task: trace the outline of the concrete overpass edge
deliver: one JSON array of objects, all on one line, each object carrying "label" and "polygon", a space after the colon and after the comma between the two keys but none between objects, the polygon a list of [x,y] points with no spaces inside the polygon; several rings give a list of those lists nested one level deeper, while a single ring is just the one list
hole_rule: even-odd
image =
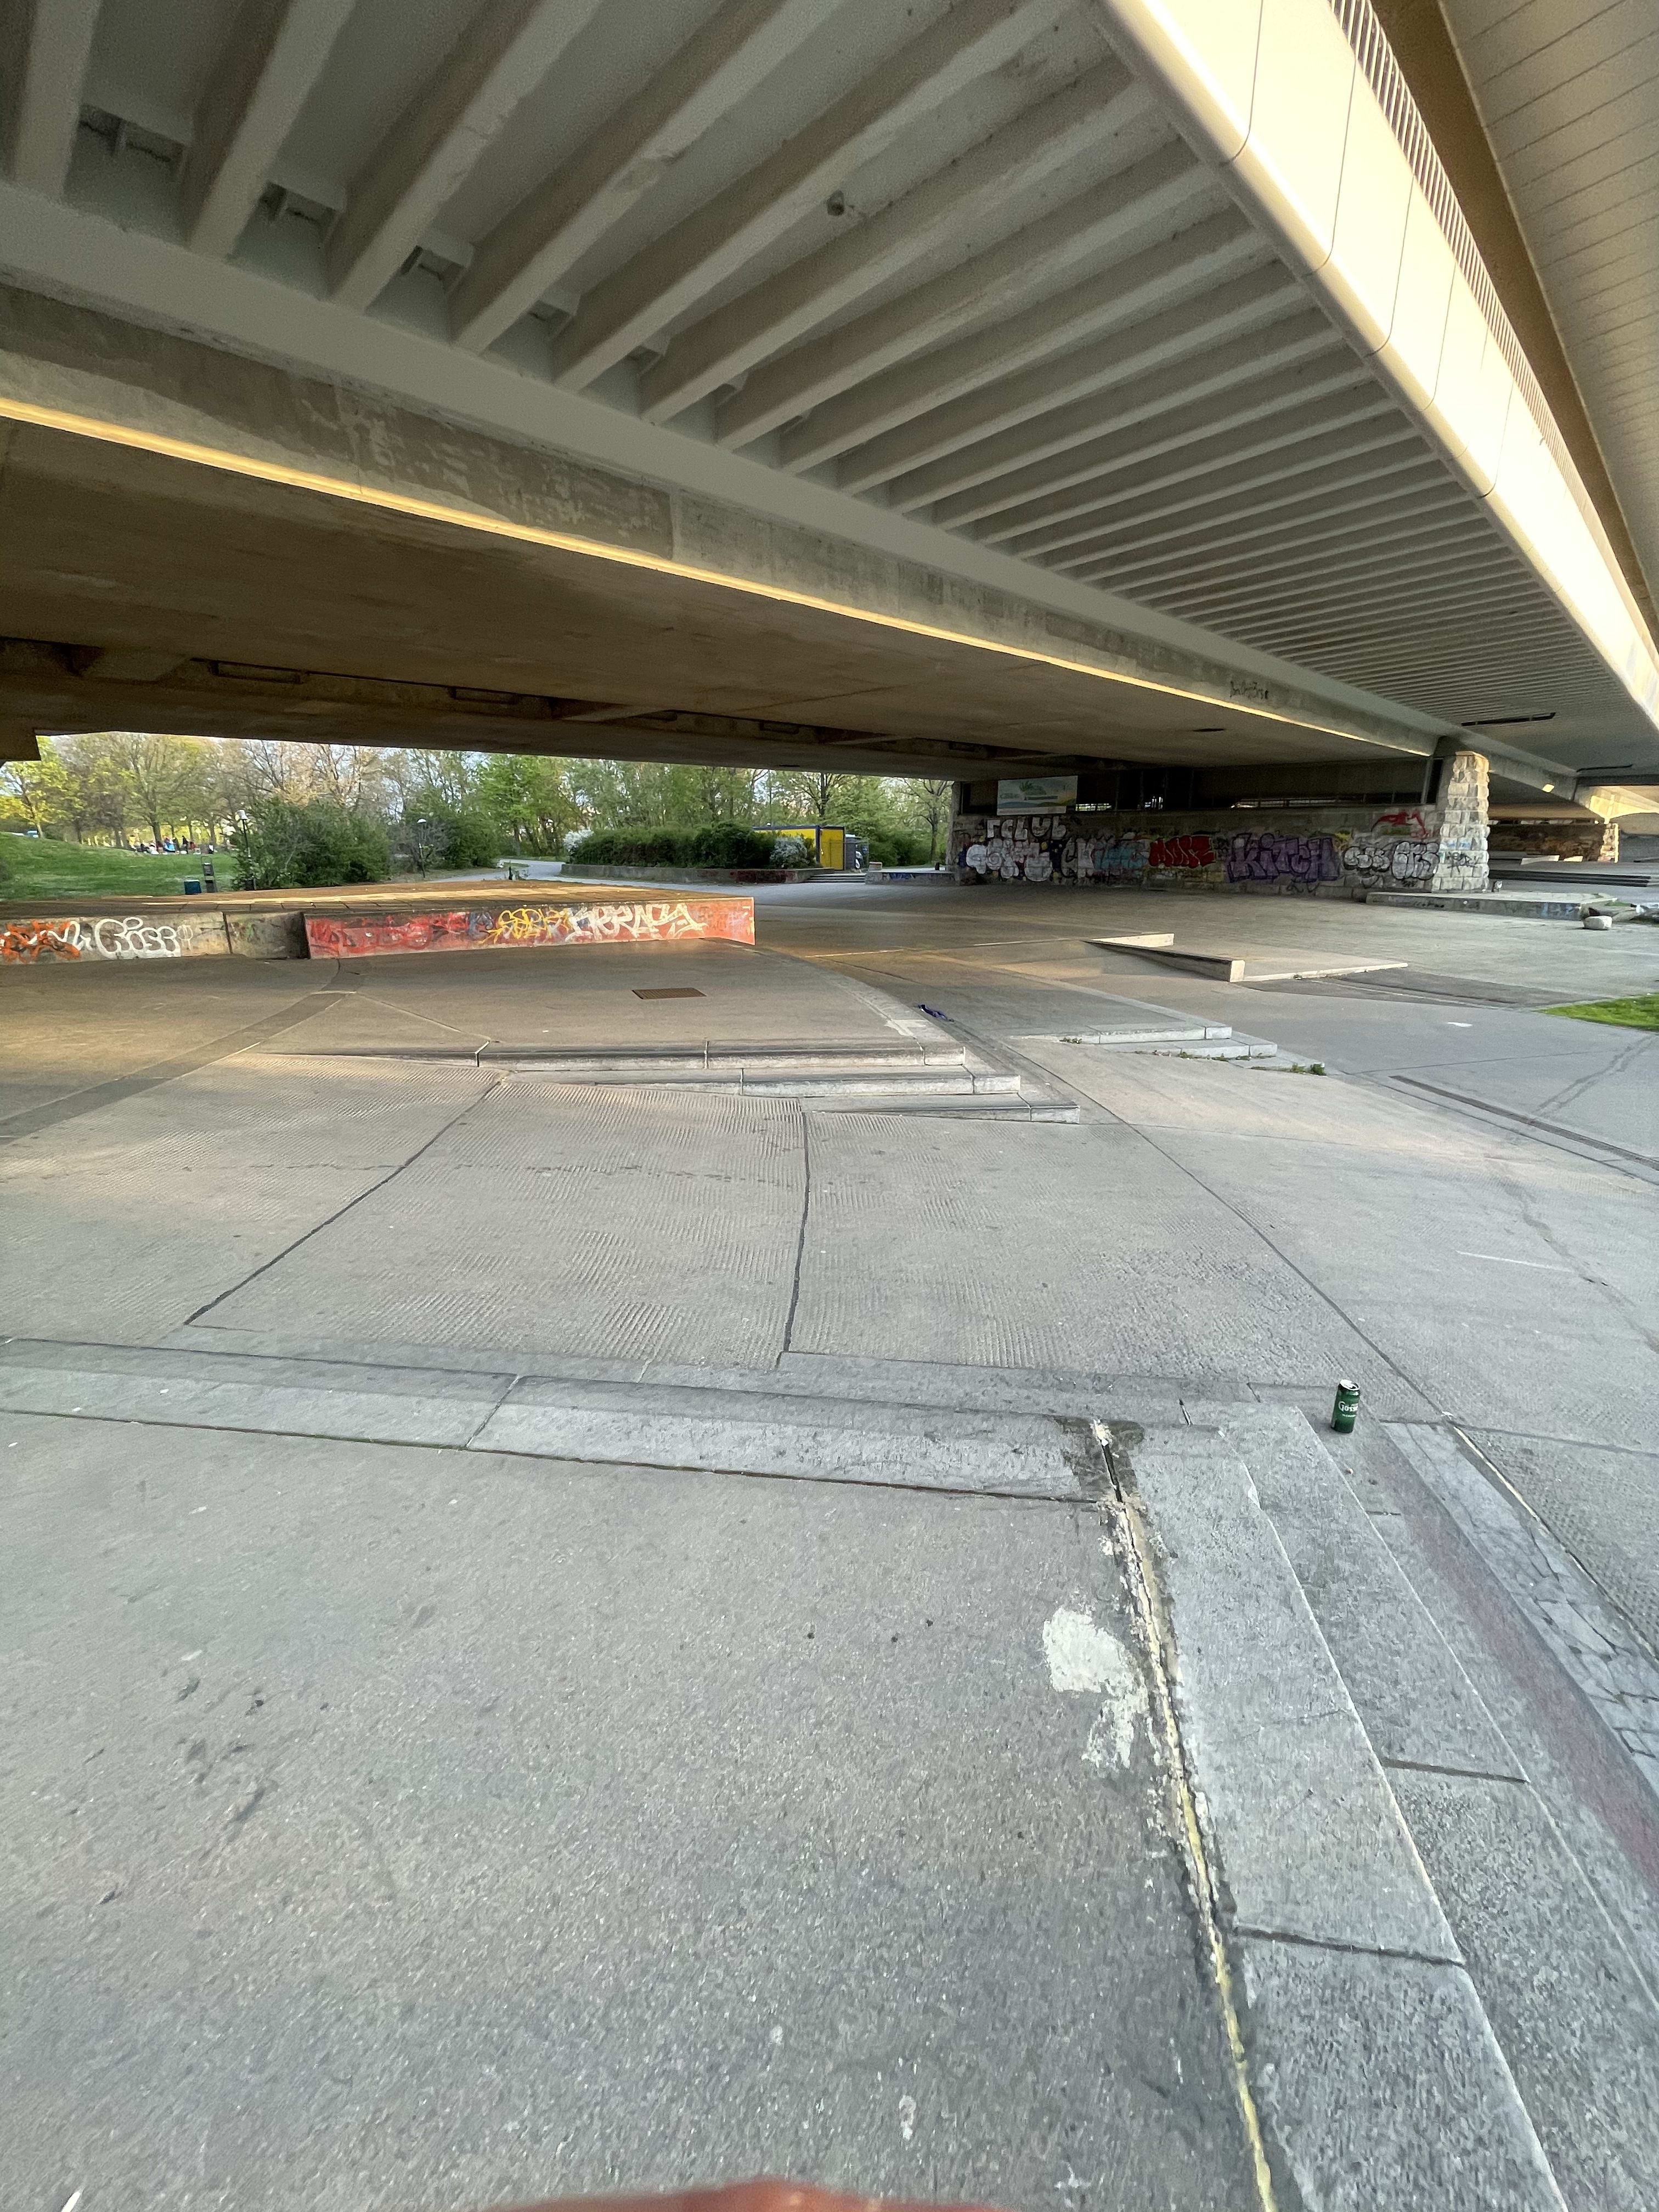
[{"label": "concrete overpass edge", "polygon": [[[897,625],[1143,687],[1392,750],[1426,755],[1451,728],[1432,717],[1061,577],[907,516],[658,428],[579,395],[544,386],[498,361],[465,355],[381,320],[303,299],[252,274],[0,183],[0,270],[13,283],[0,349],[0,416],[456,524],[706,578],[727,588],[789,593],[787,586],[741,573],[737,548],[747,531],[768,534],[769,558],[842,549],[833,574],[839,589],[799,596],[855,618],[892,624],[895,611],[879,606],[878,568],[918,592],[918,616]],[[599,471],[639,505],[629,541],[513,521],[502,506],[450,496],[437,501],[374,476],[362,402],[371,394],[406,439],[420,428],[445,443],[471,436],[501,457],[531,449],[548,465]],[[283,374],[303,389],[263,416],[214,404],[234,375],[244,386]],[[965,610],[1000,601],[1017,635],[1003,641],[928,619],[952,601]],[[97,317],[102,340],[85,326],[88,356],[107,369],[76,367],[67,345],[69,317]],[[319,469],[295,440],[301,416],[314,439],[334,432],[332,465]],[[246,349],[179,332],[207,322],[209,306]],[[165,355],[188,347],[195,374],[167,374]],[[122,373],[124,355],[142,381],[143,403]],[[1063,649],[1028,642],[1032,630],[1054,633]]]}]

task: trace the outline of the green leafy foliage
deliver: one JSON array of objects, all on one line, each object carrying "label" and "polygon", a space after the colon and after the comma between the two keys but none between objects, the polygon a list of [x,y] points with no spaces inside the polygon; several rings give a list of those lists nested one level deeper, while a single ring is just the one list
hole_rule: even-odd
[{"label": "green leafy foliage", "polygon": [[392,854],[386,828],[380,820],[323,799],[294,802],[270,794],[252,803],[238,822],[232,840],[242,886],[252,889],[309,888],[384,880],[390,872]]},{"label": "green leafy foliage", "polygon": [[585,866],[703,867],[722,869],[766,868],[774,865],[774,836],[729,820],[696,826],[633,826],[591,831],[571,851],[572,862]]}]

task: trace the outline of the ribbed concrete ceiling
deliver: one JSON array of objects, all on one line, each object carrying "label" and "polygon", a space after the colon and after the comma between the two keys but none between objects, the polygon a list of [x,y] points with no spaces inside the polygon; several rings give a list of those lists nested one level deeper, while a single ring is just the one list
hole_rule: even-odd
[{"label": "ribbed concrete ceiling", "polygon": [[1659,578],[1659,6],[1644,0],[1440,0],[1488,140],[1649,578]]},{"label": "ribbed concrete ceiling", "polygon": [[940,527],[1454,724],[1549,714],[1549,751],[1565,760],[1604,760],[1613,735],[1651,737],[1619,684],[1508,541],[1115,52],[1103,9],[1037,0],[52,0],[40,8],[14,118],[12,172],[23,184],[465,353],[487,350],[536,378]]}]

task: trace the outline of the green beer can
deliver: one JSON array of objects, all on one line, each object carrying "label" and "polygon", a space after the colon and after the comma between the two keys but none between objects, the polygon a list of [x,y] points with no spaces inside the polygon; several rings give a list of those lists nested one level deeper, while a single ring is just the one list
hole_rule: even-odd
[{"label": "green beer can", "polygon": [[1346,1434],[1353,1431],[1360,1398],[1359,1388],[1351,1381],[1342,1380],[1338,1382],[1331,1419],[1331,1428],[1337,1432]]}]

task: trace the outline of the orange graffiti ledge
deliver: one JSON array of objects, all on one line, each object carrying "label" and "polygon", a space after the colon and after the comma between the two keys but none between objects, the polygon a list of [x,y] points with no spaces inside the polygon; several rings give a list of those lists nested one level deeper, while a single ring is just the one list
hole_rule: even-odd
[{"label": "orange graffiti ledge", "polygon": [[551,949],[576,945],[710,939],[753,945],[753,900],[736,897],[671,896],[646,899],[604,898],[497,907],[449,907],[410,913],[340,916],[307,915],[307,943],[313,957],[357,957],[399,953],[473,950]]}]

